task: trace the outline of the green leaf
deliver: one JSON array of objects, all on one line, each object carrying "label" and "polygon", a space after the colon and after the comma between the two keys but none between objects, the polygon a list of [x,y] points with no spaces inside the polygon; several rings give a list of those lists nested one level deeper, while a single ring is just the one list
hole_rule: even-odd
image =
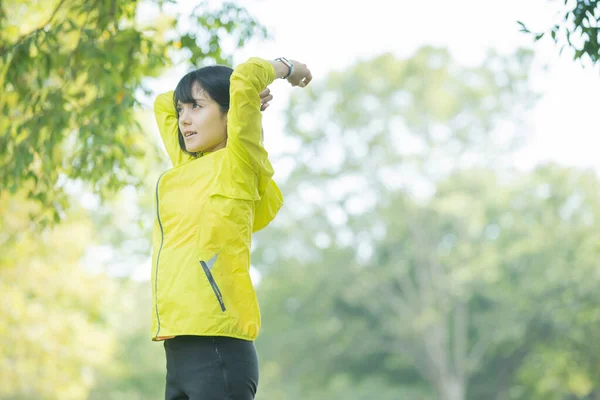
[{"label": "green leaf", "polygon": [[527,28],[523,22],[519,21],[516,22],[520,25],[521,29],[520,32],[530,33],[530,32]]}]

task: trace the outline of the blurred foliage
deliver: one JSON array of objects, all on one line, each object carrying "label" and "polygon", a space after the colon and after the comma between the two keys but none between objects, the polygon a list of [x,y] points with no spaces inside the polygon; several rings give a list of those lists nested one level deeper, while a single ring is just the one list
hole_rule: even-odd
[{"label": "blurred foliage", "polygon": [[5,0],[0,3],[0,108],[0,191],[15,193],[21,188],[26,188],[27,197],[45,206],[33,217],[40,222],[59,221],[68,203],[65,188],[73,179],[88,182],[95,193],[103,197],[129,184],[139,184],[139,177],[131,172],[142,153],[147,139],[136,122],[134,114],[139,105],[139,97],[149,93],[143,78],[158,75],[171,65],[170,59],[181,59],[194,64],[211,60],[223,63],[231,61],[220,42],[231,38],[236,46],[242,46],[251,36],[265,36],[265,30],[243,9],[228,1],[216,9],[203,2],[188,17],[191,23],[185,30],[179,22],[184,16],[150,12],[170,2],[155,0],[142,1],[90,0],[28,1]]},{"label": "blurred foliage", "polygon": [[117,294],[112,279],[102,274],[91,274],[82,262],[87,248],[95,240],[93,225],[81,210],[73,209],[63,223],[40,234],[32,230],[28,214],[37,212],[41,205],[27,199],[24,190],[12,195],[6,193],[0,194],[0,219],[2,226],[0,237],[0,293],[0,332],[3,342],[0,348],[0,399],[84,399],[93,385],[96,369],[111,359],[115,349],[115,337],[107,322],[111,301]]},{"label": "blurred foliage", "polygon": [[564,9],[561,13],[560,22],[554,25],[548,30],[544,32],[531,32],[523,22],[518,21],[522,31],[532,35],[535,41],[541,40],[544,36],[550,36],[552,41],[560,45],[560,53],[567,47],[573,51],[574,60],[582,60],[587,56],[591,61],[594,64],[600,60],[600,2],[597,0],[564,0]]},{"label": "blurred foliage", "polygon": [[[411,399],[562,399],[591,398],[599,393],[600,353],[594,346],[599,337],[600,322],[598,280],[600,182],[594,174],[547,165],[529,174],[514,172],[510,181],[493,171],[464,170],[439,183],[435,194],[423,204],[402,191],[387,194],[388,203],[362,215],[350,216],[346,226],[362,242],[346,246],[333,237],[326,247],[320,233],[311,230],[312,248],[322,255],[316,260],[286,259],[286,249],[278,239],[284,232],[274,230],[262,257],[254,257],[254,264],[274,262],[267,249],[275,249],[278,260],[261,282],[260,291],[264,325],[258,344],[263,366],[263,388],[269,395],[259,398],[301,399],[328,399],[339,393],[357,393],[343,398],[366,399],[369,392],[360,395],[360,389],[376,379],[381,393],[401,393],[412,389]],[[311,228],[297,221],[297,231]],[[463,390],[453,390],[454,385],[464,385]]]},{"label": "blurred foliage", "polygon": [[347,399],[388,398],[461,400],[470,399],[571,399],[598,396],[599,352],[591,347],[598,335],[600,316],[594,305],[600,303],[600,295],[594,290],[600,278],[597,262],[600,245],[598,232],[600,184],[595,174],[548,165],[529,173],[512,170],[510,156],[523,133],[518,122],[537,96],[528,89],[529,52],[520,52],[505,58],[492,54],[483,65],[469,69],[455,64],[444,50],[425,48],[403,61],[387,55],[361,62],[294,96],[286,118],[291,150],[278,162],[295,161],[285,185],[286,206],[271,228],[258,235],[252,262],[264,274],[259,289],[264,325],[258,341],[263,373],[260,399],[329,399],[348,392]]},{"label": "blurred foliage", "polygon": [[[97,233],[103,245],[108,247],[104,250],[106,266],[110,268],[110,273],[122,277],[136,274],[135,267],[148,262],[147,258],[151,252],[151,235],[154,224],[155,204],[155,188],[156,182],[161,173],[172,166],[163,148],[154,145],[152,141],[147,139],[142,145],[143,153],[132,167],[132,174],[140,179],[138,185],[129,185],[120,190],[107,194],[102,202],[99,196],[92,197],[93,201],[86,200],[94,211],[90,216],[95,224]],[[144,133],[156,131],[153,110],[136,110],[135,117]],[[89,186],[82,185],[79,190],[90,193]]]},{"label": "blurred foliage", "polygon": [[125,211],[118,211],[119,197],[110,200],[114,212],[111,220],[97,219],[97,215],[71,205],[66,219],[39,232],[27,216],[41,207],[38,203],[25,199],[25,193],[4,194],[0,197],[0,219],[3,223],[0,241],[3,251],[0,255],[0,288],[3,294],[0,303],[0,332],[3,338],[3,345],[0,349],[0,399],[15,400],[42,399],[96,399],[109,400],[160,399],[164,394],[164,353],[161,346],[151,342],[148,335],[150,320],[150,293],[146,282],[136,282],[126,278],[117,279],[115,275],[130,275],[133,271],[111,269],[112,277],[106,275],[107,265],[118,261],[103,254],[112,237],[105,237],[106,232],[119,229],[118,220],[127,220]]},{"label": "blurred foliage", "polygon": [[[321,179],[332,179],[339,183],[353,173],[369,179],[368,186],[373,197],[403,183],[397,180],[408,176],[408,169],[428,180],[441,177],[449,172],[452,166],[468,166],[501,163],[523,140],[526,127],[523,117],[537,97],[527,86],[528,73],[532,55],[531,51],[521,50],[507,58],[490,51],[482,66],[468,67],[458,65],[446,50],[427,47],[422,47],[410,59],[399,60],[389,53],[354,65],[346,71],[332,73],[326,81],[316,82],[306,96],[294,96],[286,115],[286,131],[295,134],[289,139],[297,144],[281,158],[298,161],[293,185],[309,184]],[[355,190],[339,196],[355,195]],[[310,182],[304,178],[304,173],[311,176]],[[302,151],[296,153],[297,146],[302,146]]]},{"label": "blurred foliage", "polygon": [[119,282],[120,301],[118,311],[111,314],[111,324],[114,333],[118,340],[111,362],[98,369],[96,383],[87,399],[92,400],[159,400],[164,399],[165,374],[165,361],[163,344],[151,342],[149,335],[150,327],[149,308],[147,304],[151,304],[151,295],[146,281],[140,282],[124,279]]}]

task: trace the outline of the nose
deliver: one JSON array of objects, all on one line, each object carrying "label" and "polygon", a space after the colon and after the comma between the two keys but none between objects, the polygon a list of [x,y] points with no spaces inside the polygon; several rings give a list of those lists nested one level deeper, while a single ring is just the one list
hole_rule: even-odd
[{"label": "nose", "polygon": [[181,123],[185,125],[189,125],[191,122],[189,117],[189,113],[184,109],[180,111],[179,115],[179,119]]}]

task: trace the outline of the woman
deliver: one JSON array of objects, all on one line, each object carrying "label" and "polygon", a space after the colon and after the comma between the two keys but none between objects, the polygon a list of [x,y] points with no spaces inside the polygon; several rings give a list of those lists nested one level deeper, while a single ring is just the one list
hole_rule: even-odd
[{"label": "woman", "polygon": [[271,222],[283,203],[281,193],[272,179],[273,170],[262,142],[261,108],[266,108],[272,97],[266,88],[277,78],[287,79],[293,86],[305,87],[313,78],[305,64],[281,58],[274,61],[252,58],[234,70],[221,66],[210,66],[192,72],[183,77],[175,90],[158,96],[154,106],[155,115],[164,144],[174,166],[160,176],[156,186],[156,219],[153,241],[152,289],[153,293],[153,341],[164,341],[167,362],[166,399],[215,400],[247,400],[254,398],[258,383],[258,361],[254,345],[260,326],[260,315],[256,295],[249,275],[251,235]]}]

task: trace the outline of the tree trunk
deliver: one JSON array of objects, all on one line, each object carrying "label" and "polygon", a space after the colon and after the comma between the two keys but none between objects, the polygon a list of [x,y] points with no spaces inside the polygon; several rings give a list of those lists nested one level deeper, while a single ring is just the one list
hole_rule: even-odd
[{"label": "tree trunk", "polygon": [[465,400],[465,382],[455,377],[448,377],[442,382],[440,382],[439,396],[440,400]]}]

